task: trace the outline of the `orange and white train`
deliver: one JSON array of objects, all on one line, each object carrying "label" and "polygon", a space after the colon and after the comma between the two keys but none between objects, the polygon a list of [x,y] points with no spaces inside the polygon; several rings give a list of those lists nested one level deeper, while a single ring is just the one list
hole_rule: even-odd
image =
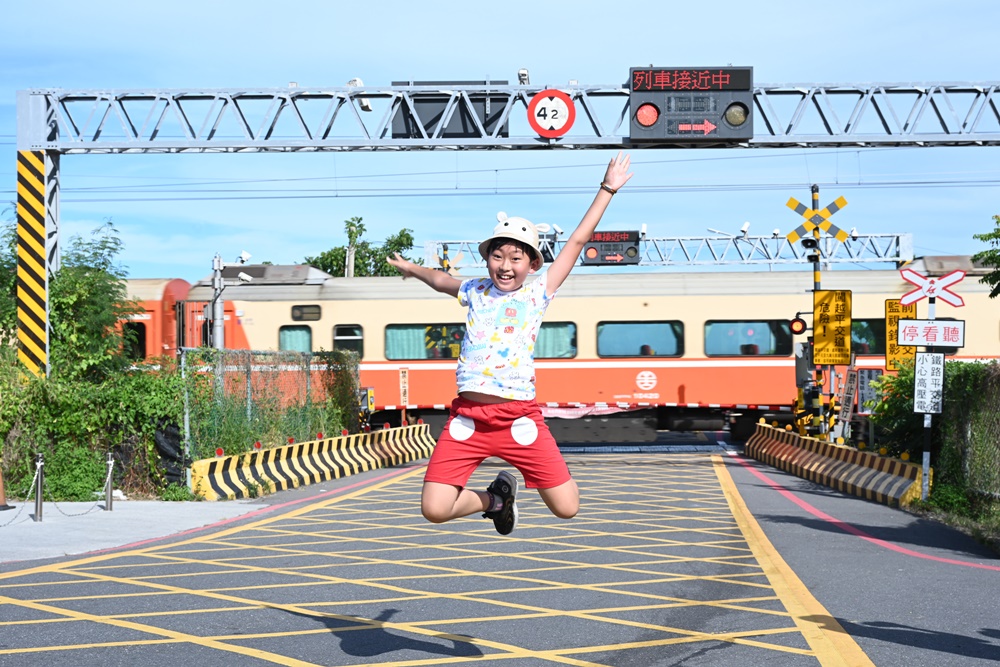
[{"label": "orange and white train", "polygon": [[[535,348],[537,397],[548,417],[577,417],[623,413],[656,429],[712,429],[727,423],[744,432],[760,417],[788,416],[796,398],[795,343],[807,340],[792,333],[789,321],[801,312],[808,323],[812,306],[813,273],[806,264],[799,270],[571,274],[549,307]],[[308,266],[240,266],[254,281],[225,287],[225,347],[238,349],[315,351],[345,348],[360,353],[361,385],[374,388],[377,422],[399,423],[402,414],[438,422],[455,394],[455,362],[464,330],[465,309],[418,281],[390,277],[336,278]],[[208,278],[185,289],[184,280],[129,280],[130,294],[144,303],[147,312],[129,324],[139,335],[145,355],[175,354],[179,346],[196,347],[206,340],[204,309],[213,296]],[[885,303],[913,289],[895,269],[865,270],[824,270],[821,288],[852,291],[852,344],[860,369],[885,367]],[[952,288],[964,298],[964,309],[937,302],[936,317],[966,320],[964,348],[946,350],[953,359],[992,359],[1000,356],[1000,305],[989,301],[989,287],[977,280],[985,271],[972,265],[968,257],[929,257],[916,260],[907,267],[929,276],[943,275],[957,268],[968,272],[966,279]],[[927,317],[927,300],[918,305],[918,318]]]}]

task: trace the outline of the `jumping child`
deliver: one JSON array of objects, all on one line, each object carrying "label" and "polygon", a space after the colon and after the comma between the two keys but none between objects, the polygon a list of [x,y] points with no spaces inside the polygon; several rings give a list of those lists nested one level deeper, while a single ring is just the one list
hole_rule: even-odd
[{"label": "jumping child", "polygon": [[468,310],[465,333],[457,366],[458,397],[452,403],[449,417],[429,462],[422,489],[421,510],[427,521],[440,523],[479,512],[492,519],[498,533],[509,535],[517,525],[517,477],[503,470],[485,491],[472,491],[465,486],[474,471],[488,456],[498,457],[515,467],[523,476],[527,488],[535,488],[551,512],[558,517],[568,519],[578,514],[580,493],[545,422],[535,398],[534,346],[544,312],[576,263],[583,248],[597,226],[613,195],[631,178],[629,156],[619,153],[609,164],[595,199],[544,275],[528,284],[525,279],[543,266],[537,229],[530,221],[500,213],[492,236],[478,247],[487,264],[489,277],[460,280],[444,272],[417,265],[397,255],[387,260],[406,277],[415,277],[435,290],[456,298]]}]

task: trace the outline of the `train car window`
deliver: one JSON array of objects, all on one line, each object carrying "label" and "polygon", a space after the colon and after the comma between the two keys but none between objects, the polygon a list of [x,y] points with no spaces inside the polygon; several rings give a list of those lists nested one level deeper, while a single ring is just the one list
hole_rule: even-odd
[{"label": "train car window", "polygon": [[788,320],[764,320],[754,321],[732,320],[714,320],[705,323],[705,355],[710,356],[790,356],[792,352],[792,336]]},{"label": "train car window", "polygon": [[597,326],[597,353],[599,357],[636,357],[640,356],[673,357],[683,356],[684,350],[684,324],[679,321],[625,321],[621,322],[599,322]]},{"label": "train car window", "polygon": [[465,324],[388,324],[385,331],[385,357],[389,360],[445,359],[458,358],[465,332]]},{"label": "train car window", "polygon": [[553,322],[551,323],[542,323],[535,346],[534,354],[535,358],[574,358],[577,354],[577,345],[576,338],[577,326],[571,322]]},{"label": "train car window", "polygon": [[363,333],[363,328],[359,325],[335,325],[333,333],[333,349],[350,350],[356,352],[359,358],[363,358],[363,350],[364,346]]},{"label": "train car window", "polygon": [[312,336],[311,327],[306,325],[287,325],[279,328],[279,350],[312,353],[312,344],[311,340]]},{"label": "train car window", "polygon": [[321,319],[321,306],[313,304],[314,305],[293,305],[291,308],[291,317],[292,321],[317,321]]},{"label": "train car window", "polygon": [[146,326],[143,322],[124,322],[123,328],[124,344],[124,354],[127,359],[136,360],[145,359],[147,347]]},{"label": "train car window", "polygon": [[857,355],[885,355],[886,331],[885,318],[876,319],[853,319],[851,331],[852,339],[852,351]]}]

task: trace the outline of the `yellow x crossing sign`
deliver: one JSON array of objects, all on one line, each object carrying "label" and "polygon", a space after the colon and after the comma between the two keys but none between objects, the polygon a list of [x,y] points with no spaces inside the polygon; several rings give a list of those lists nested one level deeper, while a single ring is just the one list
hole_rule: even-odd
[{"label": "yellow x crossing sign", "polygon": [[787,235],[787,239],[794,244],[804,236],[817,228],[821,229],[842,242],[846,242],[848,238],[848,233],[833,225],[829,218],[836,212],[847,205],[846,199],[842,196],[820,211],[808,208],[793,198],[788,199],[787,206],[797,213],[805,218],[805,222]]}]

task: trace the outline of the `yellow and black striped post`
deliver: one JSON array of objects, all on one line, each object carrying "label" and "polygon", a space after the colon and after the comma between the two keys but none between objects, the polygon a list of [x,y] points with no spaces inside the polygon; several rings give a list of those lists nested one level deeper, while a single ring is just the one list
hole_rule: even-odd
[{"label": "yellow and black striped post", "polygon": [[46,249],[46,179],[45,156],[43,151],[17,151],[17,307],[18,355],[20,362],[28,371],[37,376],[48,375],[49,364],[48,309],[48,273]]},{"label": "yellow and black striped post", "polygon": [[[824,438],[827,431],[822,398],[823,387],[827,376],[826,367],[817,365],[815,369],[816,392],[813,397],[813,428],[817,437]],[[812,228],[812,235],[816,242],[816,252],[812,255],[813,275],[813,292],[815,301],[815,294],[821,290],[821,275],[820,252],[821,233],[819,225]],[[812,211],[819,211],[819,186],[814,183],[811,187],[812,203]],[[817,314],[814,312],[814,336],[815,332]]]}]

